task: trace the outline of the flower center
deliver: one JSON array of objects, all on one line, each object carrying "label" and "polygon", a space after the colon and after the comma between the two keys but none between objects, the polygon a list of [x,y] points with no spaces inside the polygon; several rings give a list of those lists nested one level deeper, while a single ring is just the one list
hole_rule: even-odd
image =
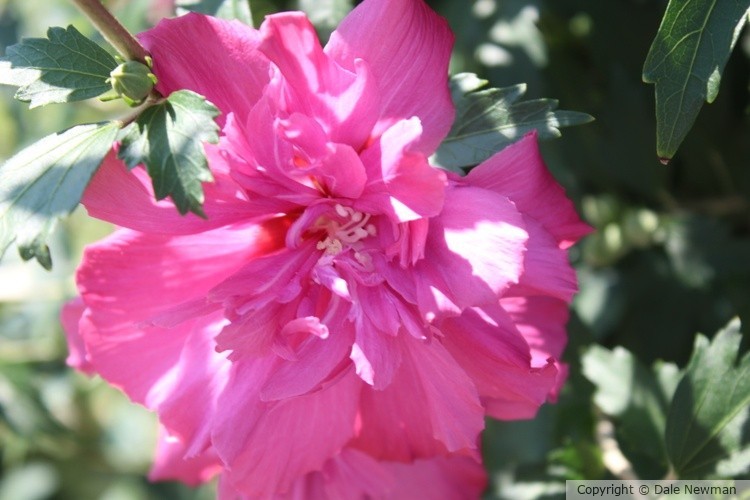
[{"label": "flower center", "polygon": [[325,255],[335,256],[342,252],[343,250],[368,237],[376,235],[377,231],[375,226],[369,222],[371,215],[357,211],[351,208],[337,204],[333,207],[341,220],[327,219],[323,225],[328,235],[321,241],[317,242],[317,249],[325,251]]}]

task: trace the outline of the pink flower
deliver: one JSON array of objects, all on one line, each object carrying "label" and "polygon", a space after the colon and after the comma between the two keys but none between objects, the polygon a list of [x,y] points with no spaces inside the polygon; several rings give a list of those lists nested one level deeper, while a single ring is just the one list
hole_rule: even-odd
[{"label": "pink flower", "polygon": [[[185,88],[201,93],[221,109],[222,138],[206,150],[216,182],[205,186],[207,220],[179,216],[170,201],[155,202],[144,171],[129,171],[111,155],[85,192],[84,203],[90,214],[123,228],[87,249],[76,279],[81,297],[62,314],[71,347],[70,364],[97,374],[158,414],[164,430],[152,476],[197,483],[221,472],[221,492],[226,498],[315,493],[401,498],[428,485],[445,498],[476,497],[484,486],[477,446],[485,415],[506,419],[532,417],[541,403],[554,398],[565,374],[558,360],[564,347],[567,306],[576,289],[575,277],[565,250],[588,230],[543,164],[532,135],[487,160],[463,179],[428,165],[427,159],[450,129],[454,112],[447,86],[447,67],[453,38],[445,22],[418,0],[366,0],[345,19],[323,50],[308,19],[296,12],[269,16],[259,30],[195,14],[165,21],[140,37],[153,56],[162,94]],[[384,477],[380,484],[368,484],[367,477]]]}]

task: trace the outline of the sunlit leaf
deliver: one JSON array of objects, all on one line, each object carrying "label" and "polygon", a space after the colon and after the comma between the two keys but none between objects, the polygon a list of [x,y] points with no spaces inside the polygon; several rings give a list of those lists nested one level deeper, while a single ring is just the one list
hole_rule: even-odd
[{"label": "sunlit leaf", "polygon": [[656,84],[657,155],[665,161],[673,156],[692,126],[704,101],[713,102],[718,93],[722,72],[742,28],[747,20],[750,0],[671,0],[645,62],[643,70],[643,82]]},{"label": "sunlit leaf", "polygon": [[0,60],[0,84],[19,86],[15,98],[30,103],[31,108],[51,103],[58,103],[82,100],[96,97],[110,90],[110,85],[107,81],[109,74],[117,65],[115,59],[101,47],[85,37],[71,25],[66,29],[56,27],[48,28],[47,39],[39,38],[30,38],[8,48],[6,56]]},{"label": "sunlit leaf", "polygon": [[669,412],[666,429],[666,443],[669,456],[675,470],[680,478],[704,478],[722,471],[717,466],[733,470],[734,474],[746,472],[750,466],[748,451],[750,447],[750,353],[745,354],[738,362],[739,350],[742,337],[739,320],[735,319],[710,341],[700,334],[696,337],[693,354],[684,376],[677,387]]},{"label": "sunlit leaf", "polygon": [[236,19],[250,26],[254,25],[253,24],[250,2],[249,0],[176,0],[177,13],[180,15],[190,12],[196,12],[206,14],[225,19]]},{"label": "sunlit leaf", "polygon": [[70,213],[78,204],[87,184],[111,148],[120,126],[117,122],[76,126],[61,133],[49,135],[18,153],[0,167],[0,257],[15,240],[22,257],[26,260],[36,258],[42,266],[48,269],[52,266],[47,241],[58,219]]},{"label": "sunlit leaf", "polygon": [[461,73],[451,78],[451,90],[456,109],[456,118],[452,128],[436,153],[435,160],[438,165],[444,168],[460,172],[462,167],[468,167],[480,163],[532,130],[537,130],[540,139],[546,139],[560,137],[560,128],[587,123],[593,120],[592,116],[580,112],[557,110],[558,102],[553,99],[538,99],[518,102],[527,90],[525,84],[502,88],[485,88],[488,82],[470,73]]},{"label": "sunlit leaf", "polygon": [[617,419],[617,437],[622,451],[628,457],[639,472],[648,476],[662,475],[666,472],[668,464],[663,437],[668,407],[679,376],[679,370],[673,364],[657,363],[651,371],[637,360],[633,354],[619,346],[612,351],[596,345],[588,349],[582,359],[583,374],[597,387],[593,400],[605,414]]},{"label": "sunlit leaf", "polygon": [[190,211],[203,216],[202,206],[204,199],[202,183],[213,181],[203,150],[203,142],[218,142],[218,127],[214,120],[220,111],[201,96],[191,91],[184,90],[173,93],[162,102],[148,108],[126,129],[118,155],[131,169],[140,164],[145,164],[153,183],[156,199],[162,199],[170,195],[181,215]]}]

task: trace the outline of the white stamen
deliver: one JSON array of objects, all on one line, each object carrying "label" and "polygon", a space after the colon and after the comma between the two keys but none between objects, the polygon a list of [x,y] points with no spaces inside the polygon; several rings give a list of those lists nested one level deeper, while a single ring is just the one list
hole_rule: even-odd
[{"label": "white stamen", "polygon": [[340,253],[344,250],[344,246],[350,246],[366,238],[377,234],[376,226],[368,223],[372,215],[357,211],[350,207],[346,207],[340,204],[335,204],[334,209],[337,215],[345,220],[343,224],[335,220],[328,220],[325,224],[328,235],[325,239],[317,243],[316,247],[320,250],[324,250],[326,255],[336,255]]},{"label": "white stamen", "polygon": [[349,215],[347,210],[346,209],[346,208],[339,204],[336,204],[334,207],[337,214],[342,217],[346,217]]}]

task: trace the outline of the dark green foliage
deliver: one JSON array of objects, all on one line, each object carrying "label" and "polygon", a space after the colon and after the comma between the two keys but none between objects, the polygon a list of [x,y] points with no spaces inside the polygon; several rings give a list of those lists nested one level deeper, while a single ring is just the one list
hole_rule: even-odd
[{"label": "dark green foliage", "polygon": [[716,99],[723,70],[742,28],[746,24],[750,7],[750,0],[671,0],[644,65],[643,74],[644,82],[656,84],[657,155],[664,160],[671,159],[691,128],[704,102],[712,103]]},{"label": "dark green foliage", "polygon": [[700,479],[712,476],[734,477],[750,471],[750,352],[740,358],[739,349],[742,338],[739,320],[733,320],[726,328],[716,334],[712,341],[700,335],[696,337],[693,355],[682,379],[677,387],[667,420],[666,431],[666,444],[668,453],[678,476],[687,479]]},{"label": "dark green foliage", "polygon": [[516,141],[532,130],[537,130],[540,139],[556,138],[561,136],[559,128],[587,123],[594,119],[590,116],[582,112],[556,110],[558,103],[553,99],[539,99],[517,102],[526,92],[526,84],[521,84],[504,88],[484,88],[489,83],[470,73],[461,73],[451,78],[451,89],[453,100],[456,106],[456,118],[450,132],[440,146],[435,155],[436,161],[441,167],[460,172],[462,167],[477,165],[504,147]]}]

